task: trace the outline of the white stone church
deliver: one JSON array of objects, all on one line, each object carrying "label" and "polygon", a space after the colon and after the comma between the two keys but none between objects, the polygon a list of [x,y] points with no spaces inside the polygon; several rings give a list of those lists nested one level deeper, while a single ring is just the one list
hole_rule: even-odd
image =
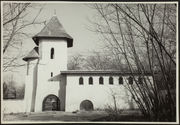
[{"label": "white stone church", "polygon": [[[67,49],[73,46],[73,38],[66,32],[56,16],[53,16],[44,28],[36,35],[32,38],[37,46],[25,57],[22,59],[27,62],[27,70],[25,86],[25,90],[24,105],[23,112],[38,112],[51,110],[56,111],[63,111],[70,112],[80,110],[89,110],[102,109],[108,106],[114,106],[114,100],[112,95],[116,95],[116,103],[117,107],[121,109],[136,108],[136,105],[132,99],[130,94],[126,88],[126,84],[133,84],[133,80],[129,72],[125,73],[120,71],[87,71],[71,70],[67,70]],[[146,74],[147,77],[151,78],[151,74]],[[140,74],[134,74],[138,78]]]}]

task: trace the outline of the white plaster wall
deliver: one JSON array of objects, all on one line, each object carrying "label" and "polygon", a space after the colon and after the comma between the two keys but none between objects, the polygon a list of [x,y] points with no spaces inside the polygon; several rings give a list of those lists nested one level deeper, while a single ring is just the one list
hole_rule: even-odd
[{"label": "white plaster wall", "polygon": [[[37,87],[35,105],[35,112],[43,111],[42,110],[42,104],[45,97],[51,94],[58,96],[58,92],[60,88],[60,81],[50,81],[51,76],[51,72],[53,72],[53,76],[55,76],[59,74],[60,72],[60,70],[66,70],[67,68],[67,42],[66,40],[46,39],[41,39],[39,45],[39,50],[41,58],[40,59],[38,67],[38,73],[37,77],[38,77],[37,83]],[[54,59],[50,59],[50,56],[51,48],[54,48]]]},{"label": "white plaster wall", "polygon": [[[118,108],[123,109],[125,109],[130,108],[128,102],[128,100],[131,100],[131,97],[129,92],[125,89],[124,85],[119,85],[119,80],[118,82],[119,76],[113,76],[114,82],[113,86],[109,84],[109,76],[103,76],[104,80],[104,84],[102,85],[99,84],[99,78],[100,76],[91,76],[92,77],[93,77],[93,85],[89,85],[89,81],[88,80],[90,76],[83,76],[82,76],[84,80],[84,85],[79,85],[79,80],[80,76],[67,76],[67,80],[66,99],[66,111],[70,112],[72,111],[79,110],[80,106],[80,103],[84,100],[88,99],[88,100],[92,101],[93,105],[94,105],[94,109],[99,108],[104,109],[102,108],[106,108],[107,105],[110,105],[112,108],[114,105],[112,95],[116,94],[117,104]],[[124,77],[124,83],[125,85],[125,81],[126,77]],[[134,103],[135,107],[137,106]]]},{"label": "white plaster wall", "polygon": [[42,84],[38,84],[38,86],[36,96],[35,108],[35,112],[40,112],[42,111],[42,107],[44,98],[51,94],[56,95],[58,98],[58,92],[60,87],[59,86],[59,82],[50,82],[44,81],[43,79],[41,80]]},{"label": "white plaster wall", "polygon": [[33,79],[30,75],[29,77],[27,76],[26,75],[25,82],[25,93],[24,97],[25,103],[24,102],[25,106],[25,110],[26,112],[30,112],[31,107],[32,95],[33,87],[33,83],[32,79]]},{"label": "white plaster wall", "polygon": [[[42,62],[42,65],[46,65],[46,68],[49,68],[49,72],[51,68],[55,73],[52,73],[56,75],[60,73],[60,70],[67,70],[67,42],[66,40],[50,39],[41,39],[39,43],[39,50],[41,59],[40,60],[40,65]],[[50,59],[50,54],[51,48],[54,48],[54,59]]]},{"label": "white plaster wall", "polygon": [[37,79],[34,73],[36,69],[35,68],[36,64],[37,66],[38,59],[34,59],[36,60],[31,60],[29,63],[29,71],[28,76],[26,73],[25,84],[25,93],[24,98],[25,102],[24,103],[25,107],[25,111],[28,112],[32,111],[31,110],[31,106],[33,91],[34,87],[33,89],[34,86],[33,85],[35,80],[37,80]]},{"label": "white plaster wall", "polygon": [[1,112],[6,113],[14,113],[25,112],[25,109],[24,100],[15,100],[10,99],[6,100],[3,100],[1,104],[2,104],[2,107]]}]

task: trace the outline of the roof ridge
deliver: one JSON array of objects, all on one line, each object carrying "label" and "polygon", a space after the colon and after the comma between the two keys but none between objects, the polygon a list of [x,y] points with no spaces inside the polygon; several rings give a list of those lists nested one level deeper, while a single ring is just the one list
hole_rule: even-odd
[{"label": "roof ridge", "polygon": [[67,40],[67,45],[68,47],[72,47],[73,43],[73,39],[66,31],[63,26],[60,22],[57,16],[53,16],[45,26],[44,26],[42,30],[33,37],[33,39],[35,42],[37,46],[39,43],[39,39],[42,38],[59,38],[63,39],[62,38]]}]

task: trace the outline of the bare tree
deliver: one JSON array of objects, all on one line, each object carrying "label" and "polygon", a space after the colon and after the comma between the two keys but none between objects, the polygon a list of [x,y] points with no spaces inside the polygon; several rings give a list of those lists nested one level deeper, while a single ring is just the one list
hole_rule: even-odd
[{"label": "bare tree", "polygon": [[3,99],[7,97],[8,95],[7,96],[8,92],[8,87],[6,82],[3,82]]},{"label": "bare tree", "polygon": [[[13,68],[18,68],[16,67],[24,66],[24,64],[20,64],[18,60],[22,58],[24,56],[21,48],[24,43],[25,38],[27,38],[31,36],[31,35],[28,31],[27,33],[27,29],[34,25],[44,23],[44,21],[36,21],[39,19],[37,19],[42,10],[44,5],[43,4],[39,5],[34,4],[30,3],[17,3],[7,2],[3,2],[3,71],[9,71]],[[38,9],[37,14],[36,12],[30,21],[28,18],[27,18],[30,13],[29,11],[32,9]]]},{"label": "bare tree", "polygon": [[[116,58],[116,55],[112,57],[111,55],[111,51],[108,51],[109,50],[105,49],[101,51],[103,52],[93,50],[88,53],[90,54],[86,56],[84,55],[78,54],[72,55],[68,61],[68,69],[71,70],[125,70],[127,67],[127,65],[122,62],[120,58],[121,57]],[[107,54],[107,51],[109,52]]]},{"label": "bare tree", "polygon": [[[109,47],[115,52],[114,55],[121,55],[128,66],[128,71],[131,72],[132,79],[134,80],[134,85],[127,84],[126,88],[128,89],[139,108],[146,117],[152,120],[161,120],[174,121],[176,113],[175,99],[171,93],[170,84],[175,84],[174,82],[172,83],[172,75],[173,66],[176,66],[176,4],[111,4],[95,4],[90,8],[96,9],[98,13],[98,20],[92,23],[95,27],[95,31],[101,34]],[[162,88],[157,85],[161,84],[167,95],[167,99],[163,98],[161,93]],[[152,80],[145,76],[148,70],[152,76]],[[161,82],[157,82],[157,72],[162,78]],[[135,72],[140,74],[138,80],[134,74]],[[141,80],[144,84],[139,84]],[[168,114],[172,115],[169,117],[166,115]],[[168,102],[166,101],[168,98]]]},{"label": "bare tree", "polygon": [[104,70],[109,68],[108,63],[109,65],[108,61],[111,59],[106,55],[102,56],[103,55],[99,52],[95,51],[93,51],[91,55],[86,58],[86,64],[85,65],[86,69],[90,70],[94,69],[92,70],[103,70],[104,68]]},{"label": "bare tree", "polygon": [[84,58],[82,55],[78,54],[76,55],[71,56],[69,60],[68,61],[68,70],[78,70],[83,69],[82,66],[83,66]]},{"label": "bare tree", "polygon": [[[127,65],[122,62],[121,57],[115,54],[110,50],[112,49],[105,49],[100,52],[101,51],[95,51],[95,50],[89,53],[91,54],[85,58],[85,62],[84,67],[88,70],[125,70],[127,67]],[[112,55],[110,54],[113,53]]]}]

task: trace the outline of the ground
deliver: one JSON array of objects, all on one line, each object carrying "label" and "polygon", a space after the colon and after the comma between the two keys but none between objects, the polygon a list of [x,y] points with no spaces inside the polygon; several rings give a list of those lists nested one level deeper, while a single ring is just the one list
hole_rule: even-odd
[{"label": "ground", "polygon": [[24,113],[8,114],[4,115],[4,121],[93,121],[93,120],[108,116],[109,115],[105,112],[99,111],[83,111],[75,113],[68,112],[54,111],[45,111],[47,112],[31,113]]},{"label": "ground", "polygon": [[43,121],[41,122],[48,121],[62,122],[71,121],[89,122],[92,121],[145,121],[145,120],[139,111],[133,110],[125,110],[121,112],[119,116],[114,116],[114,114],[110,114],[105,111],[80,111],[72,113],[70,112],[52,111],[41,112],[37,113],[22,113],[12,114],[14,113],[9,114],[5,114],[3,120],[9,122],[17,122],[15,121],[24,122],[30,122]]}]

